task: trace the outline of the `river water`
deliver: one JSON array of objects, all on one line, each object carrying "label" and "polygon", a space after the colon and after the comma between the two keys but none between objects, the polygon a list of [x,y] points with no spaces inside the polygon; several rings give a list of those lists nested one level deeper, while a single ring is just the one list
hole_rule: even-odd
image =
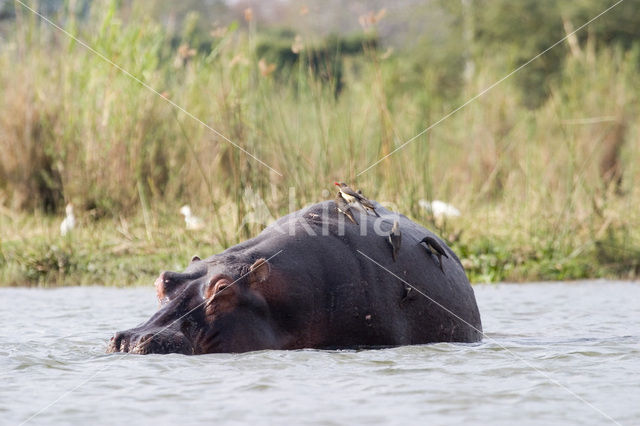
[{"label": "river water", "polygon": [[437,344],[364,351],[275,351],[201,356],[104,354],[108,340],[113,331],[129,328],[147,319],[156,308],[155,292],[151,287],[126,289],[91,287],[51,289],[0,288],[0,424],[197,424],[493,424],[640,424],[640,283],[594,281],[570,283],[507,284],[474,286],[487,335],[481,344]]}]

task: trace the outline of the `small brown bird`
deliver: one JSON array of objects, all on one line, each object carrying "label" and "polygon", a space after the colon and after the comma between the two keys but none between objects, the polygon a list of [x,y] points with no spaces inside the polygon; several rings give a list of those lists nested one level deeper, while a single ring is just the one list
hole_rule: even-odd
[{"label": "small brown bird", "polygon": [[348,203],[345,201],[340,192],[338,192],[334,201],[336,205],[338,211],[346,216],[349,220],[355,224],[358,224],[350,208]]},{"label": "small brown bird", "polygon": [[335,185],[338,186],[342,197],[343,197],[346,202],[367,212],[372,211],[376,216],[380,217],[372,203],[365,197],[360,193],[356,192],[345,183],[343,182],[334,182]]},{"label": "small brown bird", "polygon": [[401,232],[399,228],[399,224],[397,220],[395,220],[392,228],[388,237],[388,241],[392,248],[392,257],[394,262],[396,262],[398,255],[400,249],[402,236],[401,237]]},{"label": "small brown bird", "polygon": [[438,258],[440,268],[442,272],[444,272],[443,267],[442,260],[442,256],[447,258],[449,257],[438,241],[434,238],[430,236],[427,236],[422,239],[420,243],[425,243],[426,247],[430,254],[435,254]]},{"label": "small brown bird", "polygon": [[409,286],[405,286],[404,288],[403,295],[400,301],[400,303],[402,303],[411,299],[413,295],[411,292],[412,292],[413,288]]}]

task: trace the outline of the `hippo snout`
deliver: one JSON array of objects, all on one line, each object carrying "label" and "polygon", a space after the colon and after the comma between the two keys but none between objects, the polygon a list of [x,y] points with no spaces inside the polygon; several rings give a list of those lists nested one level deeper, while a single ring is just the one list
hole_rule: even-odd
[{"label": "hippo snout", "polygon": [[110,340],[107,350],[108,353],[121,352],[128,352],[129,348],[129,339],[127,335],[123,332],[117,332]]},{"label": "hippo snout", "polygon": [[150,331],[146,330],[144,331],[125,331],[117,332],[110,340],[107,350],[108,353],[123,352],[137,354],[166,354],[171,353],[194,354],[193,347],[183,333],[166,330]]}]

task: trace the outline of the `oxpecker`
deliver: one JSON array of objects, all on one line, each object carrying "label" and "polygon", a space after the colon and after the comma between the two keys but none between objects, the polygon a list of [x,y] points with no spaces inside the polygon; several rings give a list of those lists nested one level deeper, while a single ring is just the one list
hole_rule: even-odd
[{"label": "oxpecker", "polygon": [[427,249],[431,254],[435,254],[438,258],[440,268],[442,272],[444,272],[443,267],[442,260],[442,256],[447,258],[449,257],[438,241],[434,238],[430,236],[427,236],[422,239],[420,243],[424,243]]},{"label": "oxpecker", "polygon": [[373,212],[376,216],[380,217],[372,203],[365,197],[360,193],[356,192],[345,183],[343,182],[334,182],[335,185],[339,187],[340,192],[345,201],[351,205],[360,209],[366,212]]},{"label": "oxpecker", "polygon": [[394,262],[396,262],[400,248],[401,244],[401,232],[399,228],[399,224],[397,220],[395,220],[392,228],[388,237],[388,241],[392,248],[392,257]]},{"label": "oxpecker", "polygon": [[358,224],[348,204],[342,196],[339,191],[334,201],[336,205],[338,211],[346,216],[349,220],[355,224]]}]

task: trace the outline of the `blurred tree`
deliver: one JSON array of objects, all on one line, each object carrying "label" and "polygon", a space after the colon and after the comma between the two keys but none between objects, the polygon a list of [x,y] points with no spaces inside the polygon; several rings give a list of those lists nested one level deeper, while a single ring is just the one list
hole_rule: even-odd
[{"label": "blurred tree", "polygon": [[[461,0],[470,3],[474,18],[473,55],[479,62],[490,57],[502,56],[508,66],[514,68],[524,63],[563,38],[570,31],[581,26],[614,4],[614,1],[586,0],[575,2],[561,2],[557,0],[521,0],[516,2],[509,0]],[[578,40],[583,43],[591,37],[599,45],[619,44],[628,49],[640,40],[640,0],[626,0],[615,7],[592,23],[584,30],[576,34]],[[546,53],[514,76],[522,90],[524,103],[530,107],[536,107],[546,98],[550,85],[556,77],[563,64],[567,51],[567,45],[563,43]],[[457,2],[443,2],[442,6],[453,13],[462,13]]]},{"label": "blurred tree", "polygon": [[[586,30],[577,34],[579,40],[584,43],[590,36],[598,43],[602,45],[619,45],[626,49],[631,48],[634,43],[640,42],[640,0],[625,0],[590,25]],[[574,27],[578,27],[615,3],[611,0],[604,2],[600,0],[582,0],[578,2],[559,2],[559,9],[564,18],[570,20]]]},{"label": "blurred tree", "polygon": [[[474,0],[473,4],[474,24],[475,30],[473,52],[479,61],[493,57],[502,56],[508,68],[514,68],[523,64],[565,36],[557,0],[523,0],[516,2],[508,0]],[[566,47],[562,45],[549,51],[514,76],[523,93],[522,102],[529,107],[536,107],[546,98],[550,84],[561,65],[562,60],[566,55]]]}]

